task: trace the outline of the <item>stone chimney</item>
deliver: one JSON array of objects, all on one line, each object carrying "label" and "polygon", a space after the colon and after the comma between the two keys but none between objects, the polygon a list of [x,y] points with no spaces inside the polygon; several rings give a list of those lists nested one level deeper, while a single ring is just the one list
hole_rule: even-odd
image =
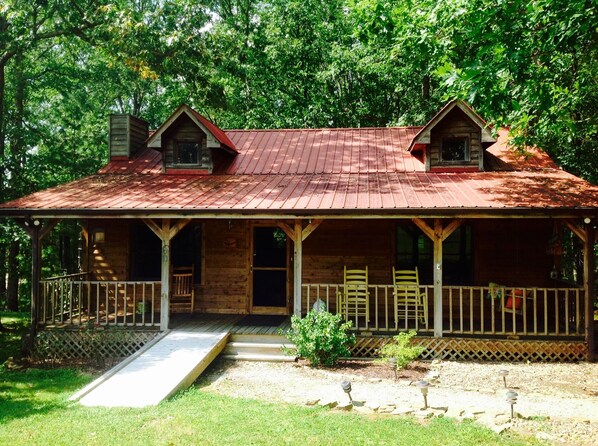
[{"label": "stone chimney", "polygon": [[126,114],[111,114],[109,120],[109,148],[111,160],[118,160],[131,159],[137,152],[146,148],[146,140],[148,137],[148,123],[136,117]]}]

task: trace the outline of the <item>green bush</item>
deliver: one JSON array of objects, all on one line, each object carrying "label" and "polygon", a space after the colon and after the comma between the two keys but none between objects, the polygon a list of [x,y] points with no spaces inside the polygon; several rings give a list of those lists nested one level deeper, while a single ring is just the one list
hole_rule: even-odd
[{"label": "green bush", "polygon": [[411,330],[408,332],[402,332],[395,336],[394,336],[392,341],[385,345],[380,350],[380,355],[385,363],[391,358],[396,358],[397,362],[397,369],[403,368],[420,355],[424,349],[423,347],[411,345],[413,337],[417,334],[415,330]]},{"label": "green bush", "polygon": [[355,344],[355,335],[347,332],[351,326],[351,321],[342,323],[341,315],[335,315],[325,311],[311,311],[303,318],[295,316],[291,317],[292,329],[285,334],[295,345],[299,356],[309,361],[314,366],[322,365],[329,366],[336,364],[339,358],[351,356],[349,348]]}]

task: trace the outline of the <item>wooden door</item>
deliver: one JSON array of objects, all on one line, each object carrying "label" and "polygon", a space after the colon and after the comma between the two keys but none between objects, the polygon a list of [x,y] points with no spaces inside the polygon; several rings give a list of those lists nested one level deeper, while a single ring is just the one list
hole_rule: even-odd
[{"label": "wooden door", "polygon": [[252,256],[250,268],[252,273],[251,313],[258,314],[289,314],[289,273],[288,269],[289,263],[289,244],[285,234],[279,227],[261,226],[254,226],[252,236]]}]

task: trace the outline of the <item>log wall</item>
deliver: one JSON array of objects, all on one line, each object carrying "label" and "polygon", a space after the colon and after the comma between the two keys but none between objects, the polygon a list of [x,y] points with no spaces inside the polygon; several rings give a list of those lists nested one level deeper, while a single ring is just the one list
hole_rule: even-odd
[{"label": "log wall", "polygon": [[248,221],[237,220],[231,221],[230,228],[227,220],[209,220],[204,223],[203,229],[203,242],[204,250],[203,255],[202,284],[197,288],[195,306],[197,312],[243,314],[249,312],[250,279],[249,264],[249,235],[250,227]]},{"label": "log wall", "polygon": [[[395,235],[397,220],[336,220],[323,222],[303,243],[303,284],[343,284],[343,266],[358,268],[368,265],[370,285],[392,285],[391,271],[395,260]],[[548,220],[519,220],[493,219],[473,221],[474,260],[473,285],[487,287],[491,281],[509,287],[554,287],[555,283],[549,277],[554,258],[545,251],[552,229],[552,222]],[[196,297],[195,308],[197,312],[243,314],[250,312],[251,277],[250,268],[250,248],[251,222],[247,220],[232,220],[229,227],[229,220],[204,220],[202,228],[202,283],[196,285]],[[130,223],[126,220],[90,220],[87,225],[91,239],[95,227],[104,228],[106,242],[89,246],[84,264],[91,273],[90,280],[129,280],[130,248]],[[448,311],[448,296],[445,297],[445,315]]]}]

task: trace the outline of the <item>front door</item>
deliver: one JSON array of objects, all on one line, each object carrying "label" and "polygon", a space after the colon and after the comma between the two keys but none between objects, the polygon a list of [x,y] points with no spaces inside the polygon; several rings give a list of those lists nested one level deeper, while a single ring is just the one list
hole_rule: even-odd
[{"label": "front door", "polygon": [[252,286],[251,313],[258,314],[288,314],[288,291],[289,287],[288,280],[288,265],[289,249],[286,235],[280,228],[265,226],[253,226],[251,271],[252,275]]}]

